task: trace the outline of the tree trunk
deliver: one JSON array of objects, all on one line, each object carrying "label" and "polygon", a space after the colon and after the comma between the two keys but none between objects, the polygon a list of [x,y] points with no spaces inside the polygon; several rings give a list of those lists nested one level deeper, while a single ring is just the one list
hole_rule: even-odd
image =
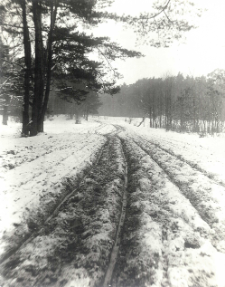
[{"label": "tree trunk", "polygon": [[143,122],[144,124],[145,118],[144,116],[141,121],[137,126],[138,127],[140,127]]},{"label": "tree trunk", "polygon": [[10,101],[10,97],[8,96],[9,95],[5,96],[5,103],[3,107],[3,114],[2,123],[3,125],[7,125],[8,123],[8,109]]},{"label": "tree trunk", "polygon": [[167,87],[166,87],[167,89],[165,93],[165,108],[166,124],[166,130],[170,130],[172,125],[172,80],[170,79],[168,79]]},{"label": "tree trunk", "polygon": [[150,128],[152,128],[152,108],[150,106],[149,111],[150,124]]},{"label": "tree trunk", "polygon": [[152,119],[153,117],[152,123],[152,127],[155,128],[156,128],[156,102],[155,95],[155,91],[153,91],[153,95],[152,102],[153,100],[152,107]]},{"label": "tree trunk", "polygon": [[58,0],[56,0],[54,1],[55,7],[53,10],[53,0],[50,2],[51,8],[50,6],[51,12],[51,19],[50,28],[48,36],[47,53],[46,63],[47,65],[47,73],[46,77],[47,77],[46,83],[46,87],[45,92],[43,104],[41,108],[40,114],[38,120],[38,132],[43,132],[44,130],[44,119],[47,109],[49,98],[50,90],[51,78],[52,58],[52,43],[53,33],[55,25],[56,16],[57,14],[57,10]]},{"label": "tree trunk", "polygon": [[80,117],[78,111],[76,111],[75,118],[75,124],[80,124]]},{"label": "tree trunk", "polygon": [[197,109],[196,104],[195,93],[193,96],[193,131],[196,132],[197,130]]},{"label": "tree trunk", "polygon": [[38,131],[38,126],[41,127],[38,124],[38,120],[40,120],[41,111],[42,107],[42,103],[44,92],[44,68],[43,49],[42,30],[41,17],[41,13],[40,0],[34,0],[32,1],[33,9],[33,18],[35,29],[35,71],[34,94],[34,98],[32,108],[32,121],[31,134],[29,135],[33,136],[37,135]]},{"label": "tree trunk", "polygon": [[44,118],[43,120],[41,116],[41,119],[39,116],[38,118],[37,126],[38,134],[40,132],[44,132]]},{"label": "tree trunk", "polygon": [[26,70],[25,68],[24,87],[25,91],[24,92],[24,98],[22,118],[22,134],[27,136],[28,134],[29,136],[29,114],[30,88],[31,65],[31,47],[30,42],[29,31],[27,23],[26,8],[26,2],[27,1],[23,0],[21,2],[22,13],[23,23],[23,37],[25,58],[25,62]]},{"label": "tree trunk", "polygon": [[166,130],[170,130],[171,128],[171,123],[170,125],[171,120],[170,115],[170,97],[167,93],[166,97],[166,101],[165,99],[166,105],[166,110],[165,108],[166,114],[165,112],[166,116]]}]

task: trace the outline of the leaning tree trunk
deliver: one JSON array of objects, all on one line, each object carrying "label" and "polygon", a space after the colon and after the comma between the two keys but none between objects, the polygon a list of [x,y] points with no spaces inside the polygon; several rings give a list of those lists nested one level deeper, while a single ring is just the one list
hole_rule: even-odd
[{"label": "leaning tree trunk", "polygon": [[38,120],[40,116],[44,91],[44,69],[43,48],[42,32],[41,17],[41,13],[40,0],[34,0],[32,1],[33,9],[33,18],[35,29],[35,71],[34,92],[34,98],[32,108],[32,122],[30,135],[33,136],[37,135],[38,131]]},{"label": "leaning tree trunk", "polygon": [[26,69],[25,67],[24,87],[24,97],[23,101],[24,101],[23,105],[22,124],[22,134],[27,136],[29,133],[29,111],[30,91],[30,86],[31,66],[31,47],[30,42],[29,31],[27,23],[26,6],[26,2],[27,1],[23,0],[21,2],[22,13],[23,23],[23,34],[25,59],[25,63]]}]

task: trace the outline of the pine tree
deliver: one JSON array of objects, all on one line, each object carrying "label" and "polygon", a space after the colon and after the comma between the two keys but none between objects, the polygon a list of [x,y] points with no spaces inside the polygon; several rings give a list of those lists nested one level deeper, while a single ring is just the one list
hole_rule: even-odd
[{"label": "pine tree", "polygon": [[[175,39],[179,39],[183,33],[195,27],[185,19],[185,13],[181,11],[190,11],[195,13],[200,13],[191,2],[185,0],[181,0],[156,1],[153,7],[153,12],[141,14],[137,17],[132,17],[128,15],[119,16],[115,14],[107,12],[107,7],[114,1],[110,0],[11,0],[4,0],[0,10],[11,15],[15,22],[5,22],[1,19],[1,24],[8,33],[15,34],[23,36],[23,49],[25,66],[24,81],[24,100],[23,123],[23,133],[28,135],[29,112],[29,108],[32,107],[32,121],[30,135],[34,136],[39,132],[43,132],[43,127],[44,117],[47,110],[49,95],[51,88],[53,72],[64,77],[64,85],[72,81],[77,80],[87,84],[89,91],[102,89],[109,92],[114,93],[119,89],[115,86],[115,81],[118,76],[117,72],[113,71],[114,79],[106,82],[103,79],[107,70],[105,66],[101,66],[102,61],[90,61],[90,53],[97,50],[100,56],[104,58],[108,64],[117,58],[135,57],[140,56],[140,53],[124,49],[117,44],[112,42],[107,38],[95,38],[87,31],[86,27],[90,29],[95,26],[108,19],[124,22],[134,29],[141,37],[155,33],[158,37],[146,38],[150,45],[157,47],[170,45]],[[32,40],[34,40],[34,49],[31,44]],[[3,8],[8,6],[7,13]]]}]

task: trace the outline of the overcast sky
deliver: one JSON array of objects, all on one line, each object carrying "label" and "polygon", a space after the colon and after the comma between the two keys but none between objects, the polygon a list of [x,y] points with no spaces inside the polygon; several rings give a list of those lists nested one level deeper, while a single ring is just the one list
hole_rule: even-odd
[{"label": "overcast sky", "polygon": [[[176,75],[180,72],[186,75],[196,76],[205,75],[217,68],[225,69],[225,0],[194,0],[192,1],[199,4],[203,7],[208,9],[199,20],[199,27],[187,34],[185,44],[176,42],[169,48],[155,48],[145,45],[140,45],[136,46],[136,38],[133,32],[122,28],[122,24],[103,25],[98,32],[110,36],[115,41],[121,44],[123,47],[138,50],[145,54],[145,57],[138,59],[129,59],[124,62],[118,60],[114,64],[123,75],[122,82],[130,84],[142,78],[157,77],[163,77],[168,74],[171,75]],[[134,14],[143,11],[147,11],[151,6],[152,0],[116,0],[111,10],[121,13],[129,13]]]}]

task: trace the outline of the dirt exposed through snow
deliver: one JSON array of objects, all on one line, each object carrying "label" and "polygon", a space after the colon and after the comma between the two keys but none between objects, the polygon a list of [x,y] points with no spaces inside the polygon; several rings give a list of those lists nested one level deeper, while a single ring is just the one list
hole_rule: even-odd
[{"label": "dirt exposed through snow", "polygon": [[123,135],[124,147],[128,158],[129,172],[128,195],[127,215],[124,226],[124,231],[116,274],[114,278],[115,286],[174,286],[178,287],[183,286],[223,286],[221,280],[223,274],[217,270],[218,258],[223,260],[219,262],[224,264],[224,254],[217,251],[213,246],[215,243],[215,231],[201,217],[198,212],[190,202],[181,192],[177,186],[172,183],[167,175],[153,159],[136,144]]},{"label": "dirt exposed through snow", "polygon": [[[29,162],[20,161],[25,152],[23,144],[16,152],[14,160],[18,165],[2,174],[0,188],[0,260],[4,259],[7,255],[29,236],[30,233],[38,229],[39,224],[43,222],[49,214],[53,211],[55,206],[69,193],[83,175],[83,171],[88,169],[94,162],[99,149],[105,141],[104,138],[96,135],[80,135],[78,140],[73,134],[68,134],[63,137],[55,136],[43,136],[32,142],[32,146],[36,148],[36,158],[35,160],[32,153],[27,153],[27,158],[29,158]],[[51,145],[56,144],[56,150],[49,153],[45,143],[47,141]],[[7,152],[3,156],[3,162],[5,157],[7,158]],[[20,144],[26,139],[21,139]],[[30,139],[28,139],[27,145],[28,147]]]},{"label": "dirt exposed through snow", "polygon": [[151,156],[154,160],[164,171],[169,176],[170,180],[176,184],[184,195],[189,199],[191,203],[196,209],[200,215],[212,228],[216,232],[212,240],[214,246],[218,251],[225,252],[225,215],[224,211],[225,207],[225,187],[216,183],[204,174],[192,167],[188,163],[165,151],[158,147],[156,147],[150,143],[144,142],[141,140],[135,139],[139,146]]},{"label": "dirt exposed through snow", "polygon": [[[115,287],[145,287],[149,286],[160,287],[225,287],[224,272],[225,261],[224,238],[224,187],[218,184],[188,162],[163,148],[146,140],[137,135],[115,125],[108,129],[106,123],[93,131],[96,135],[90,135],[89,141],[85,135],[84,142],[77,145],[86,145],[85,151],[89,152],[90,157],[93,146],[100,148],[105,141],[97,134],[107,134],[107,141],[101,152],[96,165],[91,162],[87,163],[87,174],[81,173],[79,186],[66,200],[52,201],[52,208],[58,206],[53,214],[42,226],[35,235],[8,258],[0,267],[1,276],[0,285],[7,287],[34,286],[99,287],[111,285]],[[70,168],[74,165],[71,160],[76,153],[70,155],[67,147],[62,142],[62,150],[65,149],[64,158],[70,157]],[[15,171],[22,163],[19,158],[15,167]],[[52,197],[57,195],[55,188]],[[47,196],[51,196],[47,190]],[[96,143],[92,144],[95,139]]]},{"label": "dirt exposed through snow", "polygon": [[122,146],[121,145],[121,149],[125,165],[124,180],[123,192],[122,199],[122,204],[120,218],[118,223],[116,236],[113,247],[111,253],[110,259],[104,280],[103,287],[114,286],[114,282],[113,278],[115,270],[115,267],[117,263],[119,251],[121,243],[122,234],[124,227],[124,223],[126,214],[127,206],[127,193],[128,193],[127,189],[128,173],[128,169],[127,164]]},{"label": "dirt exposed through snow", "polygon": [[124,158],[122,154],[120,140],[115,137],[109,139],[103,150],[98,163],[89,173],[81,183],[79,188],[74,195],[67,200],[60,208],[57,215],[48,221],[41,233],[12,256],[2,265],[3,275],[1,282],[2,286],[98,286],[103,281],[113,245],[116,237],[117,227],[119,222],[123,196],[125,175],[125,167]]}]

